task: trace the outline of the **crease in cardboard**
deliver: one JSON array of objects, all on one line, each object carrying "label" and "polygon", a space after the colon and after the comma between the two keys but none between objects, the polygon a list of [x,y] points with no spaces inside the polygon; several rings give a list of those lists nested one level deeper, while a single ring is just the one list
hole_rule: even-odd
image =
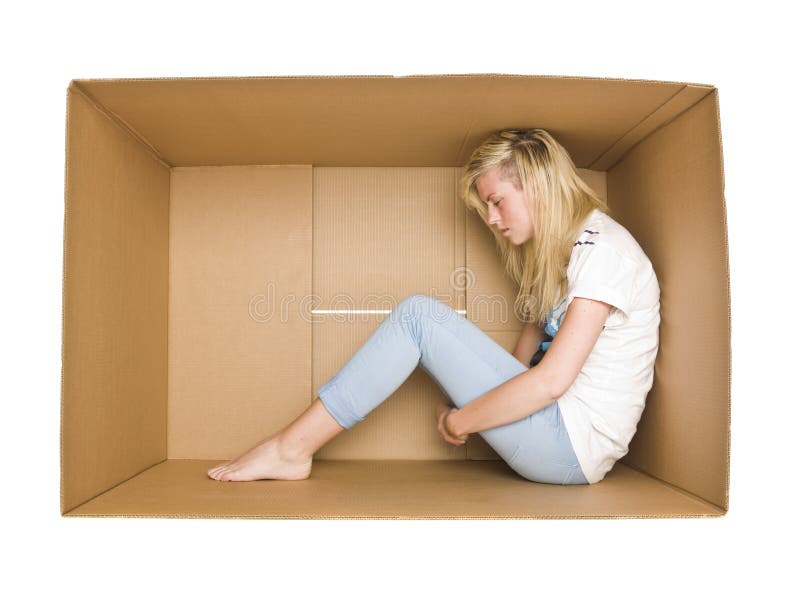
[{"label": "crease in cardboard", "polygon": [[[169,460],[167,457],[157,462],[149,465],[125,479],[104,490],[99,492],[85,500],[73,506],[67,512],[62,504],[61,515],[68,515],[72,512],[104,495],[121,486],[151,469]],[[63,495],[63,487],[62,489],[62,497]]]},{"label": "crease in cardboard", "polygon": [[475,124],[478,112],[482,112],[492,88],[494,77],[493,75],[488,78],[488,82],[479,102],[479,106],[477,110],[473,110],[471,119],[467,127],[457,154],[457,162],[460,163],[463,161],[463,157],[464,150],[468,142]]},{"label": "crease in cardboard", "polygon": [[693,93],[690,99],[679,104],[681,96],[686,98],[686,94],[689,89],[698,89],[698,86],[684,85],[660,105],[625,132],[610,146],[593,160],[587,167],[593,169],[609,170],[620,161],[643,140],[662,127],[666,126],[673,120],[704,98],[710,90],[700,95]]},{"label": "crease in cardboard", "polygon": [[74,80],[68,89],[68,92],[73,92],[87,100],[91,106],[110,120],[114,124],[144,146],[150,155],[163,166],[170,170],[172,166],[149,141],[128,124],[122,117],[103,105],[98,101],[83,87]]},{"label": "crease in cardboard", "polygon": [[727,504],[724,506],[719,505],[711,501],[706,500],[701,497],[663,479],[659,477],[647,472],[636,466],[627,462],[620,462],[627,467],[645,476],[658,481],[665,486],[691,500],[707,508],[715,508],[721,511],[720,515],[724,515],[728,510]]}]

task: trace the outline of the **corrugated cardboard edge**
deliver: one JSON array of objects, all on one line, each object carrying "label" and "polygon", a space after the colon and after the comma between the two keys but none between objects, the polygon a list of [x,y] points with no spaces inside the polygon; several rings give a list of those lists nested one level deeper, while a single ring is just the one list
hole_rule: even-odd
[{"label": "corrugated cardboard edge", "polygon": [[124,83],[170,81],[222,81],[245,80],[316,79],[373,79],[434,78],[519,77],[533,79],[546,79],[615,81],[657,85],[670,84],[682,84],[690,86],[714,88],[708,84],[677,81],[606,77],[529,74],[523,74],[496,72],[479,72],[477,73],[437,73],[395,75],[389,74],[371,74],[309,75],[250,76],[220,76],[156,77],[128,78],[88,78],[72,80],[77,83],[112,83],[117,84]]},{"label": "corrugated cardboard edge", "polygon": [[725,504],[720,507],[724,510],[723,515],[729,511],[730,487],[731,453],[732,392],[732,343],[733,331],[731,306],[730,267],[730,255],[728,233],[728,217],[725,193],[724,156],[721,125],[719,93],[716,87],[713,91],[717,118],[717,126],[720,149],[720,176],[722,192],[722,206],[723,240],[725,256],[725,272],[727,277],[725,297],[728,314],[729,337],[727,344],[728,366],[728,408],[727,423],[728,427],[727,436],[727,467],[725,487]]},{"label": "corrugated cardboard edge", "polygon": [[442,516],[424,516],[414,517],[398,516],[390,517],[378,516],[374,517],[360,516],[253,516],[229,514],[221,515],[166,514],[154,515],[116,514],[112,513],[104,514],[92,514],[72,515],[66,512],[65,517],[96,518],[149,519],[235,519],[258,520],[400,520],[408,521],[429,520],[642,520],[665,519],[704,519],[720,517],[725,514],[696,514],[692,515],[680,514],[663,514],[648,516],[547,516],[536,517],[514,516],[493,516],[489,517],[477,516],[472,517]]},{"label": "corrugated cardboard edge", "polygon": [[61,515],[65,515],[65,496],[64,492],[65,486],[64,463],[64,370],[65,360],[64,356],[65,346],[65,318],[66,308],[65,304],[66,284],[67,236],[66,226],[68,201],[67,192],[67,177],[69,166],[69,138],[70,104],[70,91],[68,87],[65,93],[65,139],[64,148],[65,152],[64,161],[64,205],[62,229],[62,279],[61,346],[60,396],[60,432],[59,437],[60,499],[59,510]]}]

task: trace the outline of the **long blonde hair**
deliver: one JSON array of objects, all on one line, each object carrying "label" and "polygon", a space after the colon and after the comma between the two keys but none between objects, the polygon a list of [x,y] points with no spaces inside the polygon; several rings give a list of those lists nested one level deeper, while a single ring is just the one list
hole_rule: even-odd
[{"label": "long blonde hair", "polygon": [[[549,312],[567,293],[567,269],[574,243],[585,219],[595,208],[609,214],[609,208],[580,177],[568,153],[547,131],[540,129],[507,129],[494,132],[477,147],[464,167],[460,188],[460,195],[468,209],[475,210],[493,233],[508,275],[520,286],[514,308],[518,317],[526,322],[544,323]],[[487,205],[479,197],[475,183],[479,177],[495,167],[501,180],[509,181],[525,194],[527,207],[533,222],[534,231],[531,239],[518,246],[506,240],[487,220]]]}]

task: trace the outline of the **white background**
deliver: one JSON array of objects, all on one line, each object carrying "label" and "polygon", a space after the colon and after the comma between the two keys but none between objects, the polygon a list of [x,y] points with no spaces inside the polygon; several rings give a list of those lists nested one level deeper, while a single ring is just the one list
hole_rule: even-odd
[{"label": "white background", "polygon": [[[93,587],[110,580],[122,587],[183,582],[196,586],[300,582],[405,585],[413,581],[443,587],[569,585],[628,587],[696,586],[706,582],[773,583],[786,576],[796,579],[797,449],[796,316],[797,178],[798,97],[795,28],[783,3],[625,2],[484,2],[302,3],[135,2],[127,5],[108,2],[16,3],[3,9],[2,28],[2,256],[2,446],[6,456],[2,473],[3,537],[10,542],[3,554],[3,581],[16,577],[11,586],[29,586],[44,579]],[[71,78],[442,73],[508,73],[608,77],[706,83],[719,87],[730,244],[733,326],[733,399],[730,513],[716,519],[549,521],[313,521],[102,519],[59,517],[59,414],[65,91]],[[686,324],[685,338],[692,338],[693,325]]]}]

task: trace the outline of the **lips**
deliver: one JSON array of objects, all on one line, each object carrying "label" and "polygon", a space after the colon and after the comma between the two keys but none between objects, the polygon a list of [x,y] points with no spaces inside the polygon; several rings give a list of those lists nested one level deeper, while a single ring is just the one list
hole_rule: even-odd
[{"label": "lips", "polygon": [[510,232],[510,229],[508,228],[504,228],[506,229],[501,229],[501,234],[505,236],[506,235]]}]

